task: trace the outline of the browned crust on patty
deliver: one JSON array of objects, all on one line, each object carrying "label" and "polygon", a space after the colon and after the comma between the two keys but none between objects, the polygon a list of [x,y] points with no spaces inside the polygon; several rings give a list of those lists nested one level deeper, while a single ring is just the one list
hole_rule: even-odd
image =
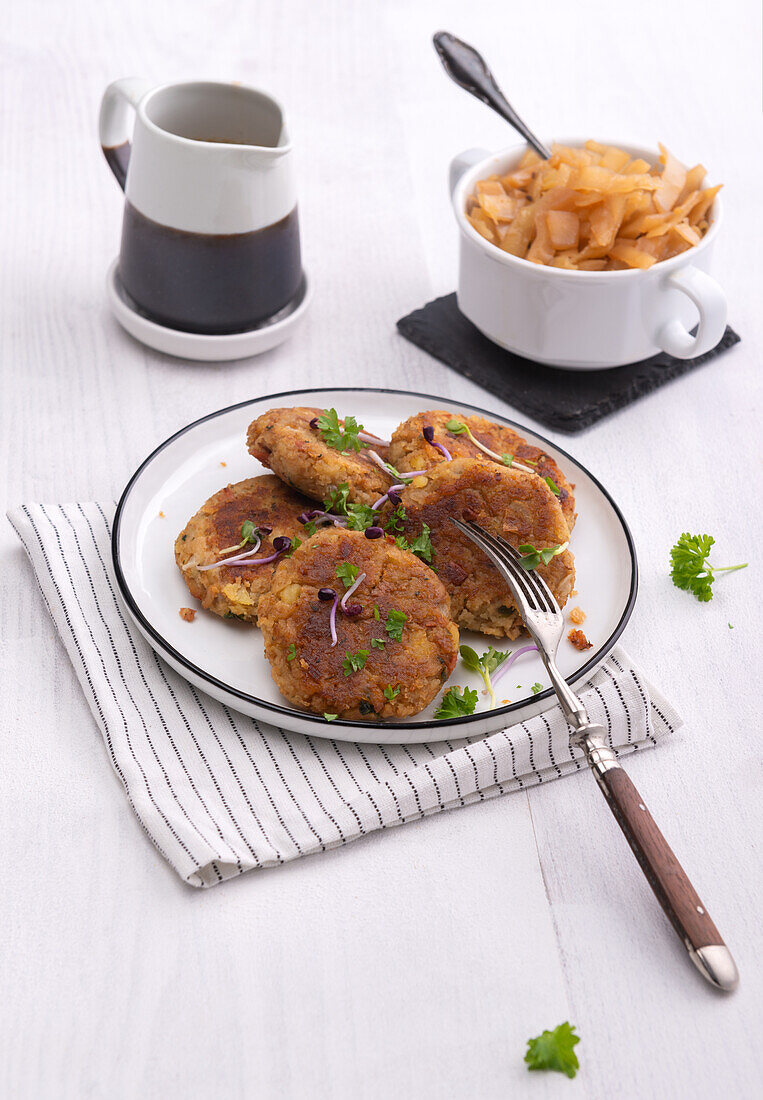
[{"label": "browned crust on patty", "polygon": [[[339,484],[348,483],[350,500],[371,505],[387,491],[392,481],[368,456],[367,449],[342,453],[325,443],[319,429],[310,427],[310,421],[326,410],[318,408],[295,407],[269,410],[250,424],[247,435],[247,445],[250,453],[287,483],[314,500],[322,502]],[[380,445],[373,448],[385,460],[387,448]]]},{"label": "browned crust on patty", "polygon": [[175,542],[175,558],[191,594],[202,602],[202,606],[220,616],[256,623],[259,598],[270,586],[278,561],[262,566],[233,565],[200,571],[197,566],[210,564],[219,558],[221,549],[241,542],[241,527],[245,521],[272,526],[272,533],[264,538],[261,547],[251,556],[262,559],[273,553],[272,539],[280,535],[305,539],[304,529],[297,517],[312,504],[270,473],[228,485],[212,496],[190,520]]},{"label": "browned crust on patty", "polygon": [[446,430],[448,420],[455,419],[467,425],[477,439],[498,454],[511,453],[518,462],[537,462],[533,468],[540,478],[551,477],[560,491],[559,501],[570,531],[574,525],[576,516],[573,488],[553,458],[527,441],[510,427],[495,423],[484,417],[440,410],[432,410],[419,413],[403,422],[393,433],[389,450],[389,461],[399,470],[426,469],[445,461],[445,457],[423,439],[422,430],[426,425],[435,428],[435,440],[445,446],[453,457],[466,457],[485,462],[492,462],[465,434],[457,435]]},{"label": "browned crust on patty", "polygon": [[[450,596],[453,619],[462,627],[501,637],[516,638],[523,628],[510,592],[496,569],[479,549],[450,522],[451,517],[469,519],[479,523],[491,533],[502,536],[515,547],[527,543],[541,549],[564,544],[568,538],[568,527],[557,498],[540,478],[487,461],[482,463],[463,457],[436,466],[420,488],[414,484],[402,493],[407,516],[404,526],[409,541],[421,533],[423,523],[430,527],[432,544],[435,550],[434,565]],[[568,548],[539,570],[562,607],[566,603],[574,584],[574,558]]]},{"label": "browned crust on patty", "polygon": [[[417,714],[431,702],[455,666],[458,653],[458,630],[451,620],[448,594],[437,576],[427,566],[386,539],[367,540],[362,532],[322,530],[278,567],[269,593],[260,600],[259,620],[274,681],[283,695],[294,705],[319,714],[328,713],[349,719],[384,720]],[[367,575],[350,600],[363,606],[361,614],[353,618],[337,610],[336,625],[338,644],[332,649],[329,620],[332,603],[319,600],[317,594],[322,587],[331,587],[341,596],[346,589],[336,574],[337,564],[347,561]],[[391,639],[384,627],[392,608],[407,615],[400,642]],[[370,652],[363,669],[346,676],[342,667],[347,653],[356,653],[363,648]],[[392,702],[385,697],[384,688],[401,689]],[[370,645],[373,638],[386,640],[382,649]],[[379,619],[374,618],[374,607],[378,607]]]}]

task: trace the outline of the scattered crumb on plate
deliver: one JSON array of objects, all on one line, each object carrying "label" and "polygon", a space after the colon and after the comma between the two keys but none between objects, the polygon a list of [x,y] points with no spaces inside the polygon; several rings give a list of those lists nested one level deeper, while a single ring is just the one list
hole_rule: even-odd
[{"label": "scattered crumb on plate", "polygon": [[179,610],[179,614],[182,619],[187,622],[193,622],[197,614],[196,610],[186,607],[181,607]]},{"label": "scattered crumb on plate", "polygon": [[571,597],[575,597],[578,595],[578,591],[577,589],[573,589],[570,594]]},{"label": "scattered crumb on plate", "polygon": [[569,613],[569,618],[572,623],[579,625],[586,621],[586,613],[582,611],[582,609],[578,607],[574,607]]},{"label": "scattered crumb on plate", "polygon": [[224,461],[221,461],[220,464],[221,467],[226,467],[227,465],[228,464]]},{"label": "scattered crumb on plate", "polygon": [[576,648],[581,651],[591,648],[593,643],[591,643],[580,629],[571,629],[567,636],[571,644]]},{"label": "scattered crumb on plate", "polygon": [[163,511],[159,511],[158,516],[159,514],[159,518],[165,518],[165,514]]}]

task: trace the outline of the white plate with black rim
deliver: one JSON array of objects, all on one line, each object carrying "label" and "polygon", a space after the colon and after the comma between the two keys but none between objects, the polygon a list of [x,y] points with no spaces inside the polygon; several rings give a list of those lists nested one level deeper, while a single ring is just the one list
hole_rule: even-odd
[{"label": "white plate with black rim", "polygon": [[[256,475],[264,470],[248,453],[245,440],[248,424],[269,408],[296,406],[335,407],[341,415],[352,414],[370,431],[388,439],[397,424],[419,411],[439,408],[484,416],[509,425],[554,457],[575,489],[578,518],[570,544],[575,556],[577,594],[571,603],[586,611],[585,631],[594,648],[581,653],[564,638],[559,649],[558,664],[572,687],[587,678],[607,657],[625,627],[634,606],[637,587],[637,562],[632,538],[622,514],[607,490],[576,460],[542,436],[491,411],[446,398],[397,390],[337,388],[294,391],[269,395],[214,412],[178,431],[150,454],[130,479],[118,504],[113,529],[113,560],[120,592],[135,623],[152,647],[181,675],[198,688],[239,712],[288,730],[339,739],[375,743],[413,743],[487,734],[524,720],[556,704],[541,658],[534,652],[521,655],[500,682],[497,708],[490,710],[482,681],[459,662],[448,683],[476,688],[480,694],[476,713],[453,720],[435,720],[439,698],[418,715],[399,722],[326,721],[323,717],[294,709],[280,694],[271,677],[259,629],[200,610],[192,624],[180,619],[179,608],[195,605],[174,562],[174,539],[202,503],[225,484]],[[464,631],[460,639],[480,652],[490,644],[513,651],[528,643],[520,639],[509,643]]]}]

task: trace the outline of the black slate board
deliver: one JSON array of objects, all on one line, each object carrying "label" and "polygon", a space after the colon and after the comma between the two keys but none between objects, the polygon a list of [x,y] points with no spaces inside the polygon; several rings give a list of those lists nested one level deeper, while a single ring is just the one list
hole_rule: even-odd
[{"label": "black slate board", "polygon": [[538,364],[498,347],[479,332],[458,309],[453,293],[432,301],[398,321],[397,326],[403,336],[468,379],[542,423],[565,432],[577,432],[672,380],[693,370],[739,342],[740,337],[728,326],[719,344],[713,350],[695,359],[681,360],[664,353],[636,364],[595,371],[571,371]]}]

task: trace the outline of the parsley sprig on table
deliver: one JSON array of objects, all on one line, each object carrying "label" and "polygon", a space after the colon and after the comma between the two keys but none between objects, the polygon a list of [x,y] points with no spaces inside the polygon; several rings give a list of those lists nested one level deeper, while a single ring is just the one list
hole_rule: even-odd
[{"label": "parsley sprig on table", "polygon": [[491,675],[496,669],[508,656],[508,652],[495,650],[491,645],[480,657],[469,645],[461,645],[459,651],[464,665],[471,671],[477,672],[481,677],[489,694],[492,708],[496,707],[496,699],[491,679]]},{"label": "parsley sprig on table", "polygon": [[445,693],[438,709],[434,715],[435,719],[443,720],[456,718],[474,713],[478,700],[478,691],[467,688],[462,689],[457,686],[453,686]]},{"label": "parsley sprig on table", "polygon": [[346,416],[341,423],[335,408],[331,408],[323,412],[317,419],[317,426],[326,444],[342,453],[350,451],[359,452],[366,444],[359,439],[359,433],[363,431],[363,424],[358,424],[354,416]]},{"label": "parsley sprig on table", "polygon": [[671,578],[678,588],[692,592],[700,602],[706,602],[712,599],[712,587],[717,573],[734,571],[747,567],[747,563],[726,567],[711,566],[707,559],[715,540],[708,534],[694,535],[684,532],[670,551],[671,565]]},{"label": "parsley sprig on table", "polygon": [[528,1048],[524,1058],[530,1070],[539,1070],[543,1069],[554,1070],[573,1078],[579,1068],[579,1062],[573,1048],[581,1039],[576,1035],[574,1027],[565,1021],[552,1031],[544,1030],[539,1037],[528,1040]]}]

